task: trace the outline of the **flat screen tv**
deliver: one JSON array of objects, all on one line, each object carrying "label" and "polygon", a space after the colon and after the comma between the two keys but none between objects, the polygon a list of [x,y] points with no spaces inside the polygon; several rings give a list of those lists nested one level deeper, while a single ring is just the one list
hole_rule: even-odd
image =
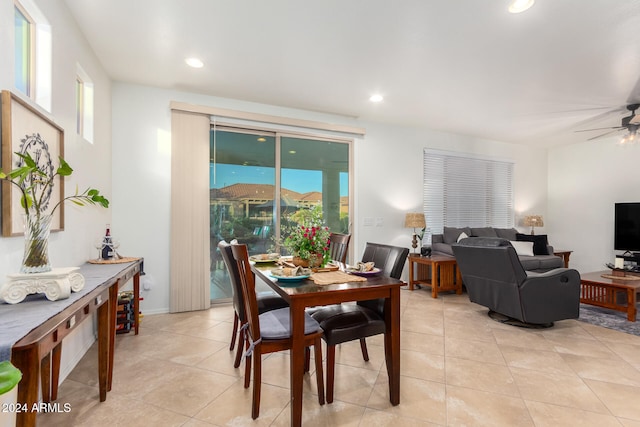
[{"label": "flat screen tv", "polygon": [[640,252],[640,203],[615,203],[614,231],[614,249],[625,251]]}]

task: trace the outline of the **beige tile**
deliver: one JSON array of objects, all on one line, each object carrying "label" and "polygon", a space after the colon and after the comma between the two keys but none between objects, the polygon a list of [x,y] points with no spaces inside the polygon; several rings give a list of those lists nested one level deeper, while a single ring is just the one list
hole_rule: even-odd
[{"label": "beige tile", "polygon": [[628,344],[627,341],[618,343],[614,342],[607,341],[605,344],[611,351],[624,360],[635,367],[635,368],[640,370],[640,345],[632,344]]},{"label": "beige tile", "polygon": [[555,350],[554,343],[550,341],[537,329],[530,329],[518,327],[512,327],[511,329],[505,330],[494,330],[495,341],[500,345],[504,345],[507,344],[511,346],[524,348],[529,350],[550,351]]},{"label": "beige tile", "polygon": [[447,385],[446,391],[447,417],[447,425],[458,426],[507,426],[511,427],[520,426],[534,426],[523,400],[501,394],[490,393],[472,389]]},{"label": "beige tile", "polygon": [[359,340],[343,343],[336,346],[336,363],[360,368],[373,370],[377,371],[381,369],[385,362],[384,347],[375,343],[379,342],[376,338],[383,340],[383,334],[375,337],[370,337],[366,339],[367,347],[369,358],[368,362],[363,359],[362,353]]},{"label": "beige tile", "polygon": [[372,370],[352,367],[350,366],[337,364],[335,370],[334,400],[341,401],[358,405],[364,406],[371,395],[372,389],[378,376],[378,372]]},{"label": "beige tile", "polygon": [[440,335],[425,334],[407,331],[401,331],[401,349],[415,351],[439,355],[444,355],[444,337]]},{"label": "beige tile", "polygon": [[401,375],[420,379],[440,382],[444,382],[445,378],[444,363],[444,356],[430,353],[417,352],[408,350],[401,350]]},{"label": "beige tile", "polygon": [[[304,395],[303,402],[302,425],[306,427],[325,426],[359,426],[365,408],[359,405],[355,405],[340,401],[335,401],[331,404],[327,404],[320,406],[316,400]],[[290,405],[285,408],[271,425],[274,427],[281,426],[283,427],[291,425],[291,410]]]},{"label": "beige tile", "polygon": [[401,330],[406,331],[427,334],[439,335],[442,336],[444,332],[444,320],[441,314],[423,312],[422,313],[414,314],[404,314],[401,319]]},{"label": "beige tile", "polygon": [[536,427],[582,426],[580,427],[618,427],[621,425],[614,416],[595,413],[590,411],[577,409],[540,402],[525,401]]},{"label": "beige tile", "polygon": [[594,358],[582,356],[564,355],[563,357],[567,363],[581,378],[590,379],[640,387],[640,372],[624,361],[615,357],[608,359]]},{"label": "beige tile", "polygon": [[606,382],[591,380],[585,380],[586,383],[614,416],[633,420],[640,421],[640,388],[627,385],[623,385]]},{"label": "beige tile", "polygon": [[500,394],[504,394],[515,397],[519,397],[519,392],[516,386],[510,371],[506,366],[487,363],[480,363],[476,361],[448,357],[446,361],[446,384],[456,386],[485,391]]},{"label": "beige tile", "polygon": [[263,384],[261,391],[260,413],[258,419],[253,422],[251,417],[252,399],[252,388],[245,389],[239,380],[194,416],[198,420],[222,426],[227,425],[241,426],[245,425],[260,426],[269,426],[288,405],[290,398],[289,390],[267,384]]},{"label": "beige tile", "polygon": [[596,395],[585,383],[583,380],[576,375],[564,375],[552,374],[516,368],[511,368],[512,374],[520,391],[522,398],[528,400],[553,404],[600,413],[608,414],[609,412]]},{"label": "beige tile", "polygon": [[554,345],[555,350],[560,353],[565,353],[569,354],[603,358],[608,359],[614,355],[612,351],[610,350],[600,342],[596,340],[580,338],[566,337],[561,338],[548,338]]},{"label": "beige tile", "polygon": [[[411,418],[407,418],[385,412],[370,409],[366,409],[361,421],[359,425],[369,427],[411,427],[418,426],[427,427],[431,426],[434,427],[439,424],[432,423]],[[337,425],[336,423],[331,425]]]},{"label": "beige tile", "polygon": [[474,360],[480,362],[507,365],[498,346],[495,342],[488,342],[445,337],[445,357],[455,357],[463,359]]},{"label": "beige tile", "polygon": [[445,325],[445,336],[448,338],[455,338],[463,340],[467,340],[484,341],[494,343],[496,340],[494,336],[494,332],[485,322],[476,322],[470,323],[457,319],[447,321]]},{"label": "beige tile", "polygon": [[162,384],[142,396],[142,400],[148,403],[175,411],[186,416],[192,416],[202,409],[214,399],[235,383],[239,381],[237,378],[185,366],[174,380],[167,384]]},{"label": "beige tile", "polygon": [[445,386],[443,383],[428,381],[407,377],[402,377],[401,383],[400,400],[400,404],[396,406],[392,406],[389,400],[389,393],[388,382],[385,374],[381,373],[381,377],[385,380],[377,381],[366,407],[385,412],[392,415],[405,418],[411,418],[422,421],[442,425],[446,424]]},{"label": "beige tile", "polygon": [[546,372],[552,374],[574,374],[574,372],[561,355],[553,351],[532,351],[526,348],[501,345],[500,349],[509,367],[526,369],[535,371]]}]

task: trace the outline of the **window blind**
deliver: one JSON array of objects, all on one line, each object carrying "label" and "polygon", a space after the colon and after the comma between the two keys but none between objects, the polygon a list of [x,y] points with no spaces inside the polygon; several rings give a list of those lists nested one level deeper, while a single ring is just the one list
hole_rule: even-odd
[{"label": "window blind", "polygon": [[424,149],[424,211],[429,231],[433,234],[443,233],[444,226],[455,227],[489,227],[509,228],[514,226],[513,191],[513,162],[438,150]]}]

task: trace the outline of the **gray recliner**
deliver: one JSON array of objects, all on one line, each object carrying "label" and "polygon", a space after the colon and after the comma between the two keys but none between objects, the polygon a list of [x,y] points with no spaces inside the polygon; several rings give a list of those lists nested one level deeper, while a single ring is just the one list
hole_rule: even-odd
[{"label": "gray recliner", "polygon": [[[580,278],[579,272],[573,269],[559,268],[543,273],[528,272],[524,270],[511,243],[507,239],[472,237],[460,241],[452,247],[467,292],[471,301],[484,306],[490,309],[489,315],[494,319],[509,323],[509,318],[515,319],[525,325],[552,326],[554,321],[579,318]],[[494,317],[495,312],[502,315],[501,320]]]}]

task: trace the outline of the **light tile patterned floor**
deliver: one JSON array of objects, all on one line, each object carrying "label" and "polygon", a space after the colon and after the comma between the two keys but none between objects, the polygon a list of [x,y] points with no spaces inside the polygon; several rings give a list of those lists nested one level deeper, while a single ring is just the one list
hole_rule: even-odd
[{"label": "light tile patterned floor", "polygon": [[[306,377],[303,422],[305,426],[522,426],[615,426],[640,427],[640,338],[572,320],[557,322],[553,329],[532,330],[503,325],[489,319],[485,308],[469,302],[467,295],[441,294],[438,299],[432,299],[429,290],[402,291],[402,358],[401,405],[394,407],[390,405],[381,336],[368,339],[371,361],[363,362],[357,342],[343,345],[337,351],[335,402],[329,405],[318,406],[313,376]],[[233,311],[230,304],[199,312],[145,316],[139,337],[129,334],[117,337],[116,360],[113,389],[104,403],[98,402],[96,345],[91,349],[60,387],[58,402],[71,404],[71,412],[38,415],[38,424],[42,426],[199,426],[289,425],[288,354],[274,354],[265,358],[260,419],[252,421],[250,417],[251,393],[242,387],[242,370],[232,367],[233,354],[228,349]]]}]

